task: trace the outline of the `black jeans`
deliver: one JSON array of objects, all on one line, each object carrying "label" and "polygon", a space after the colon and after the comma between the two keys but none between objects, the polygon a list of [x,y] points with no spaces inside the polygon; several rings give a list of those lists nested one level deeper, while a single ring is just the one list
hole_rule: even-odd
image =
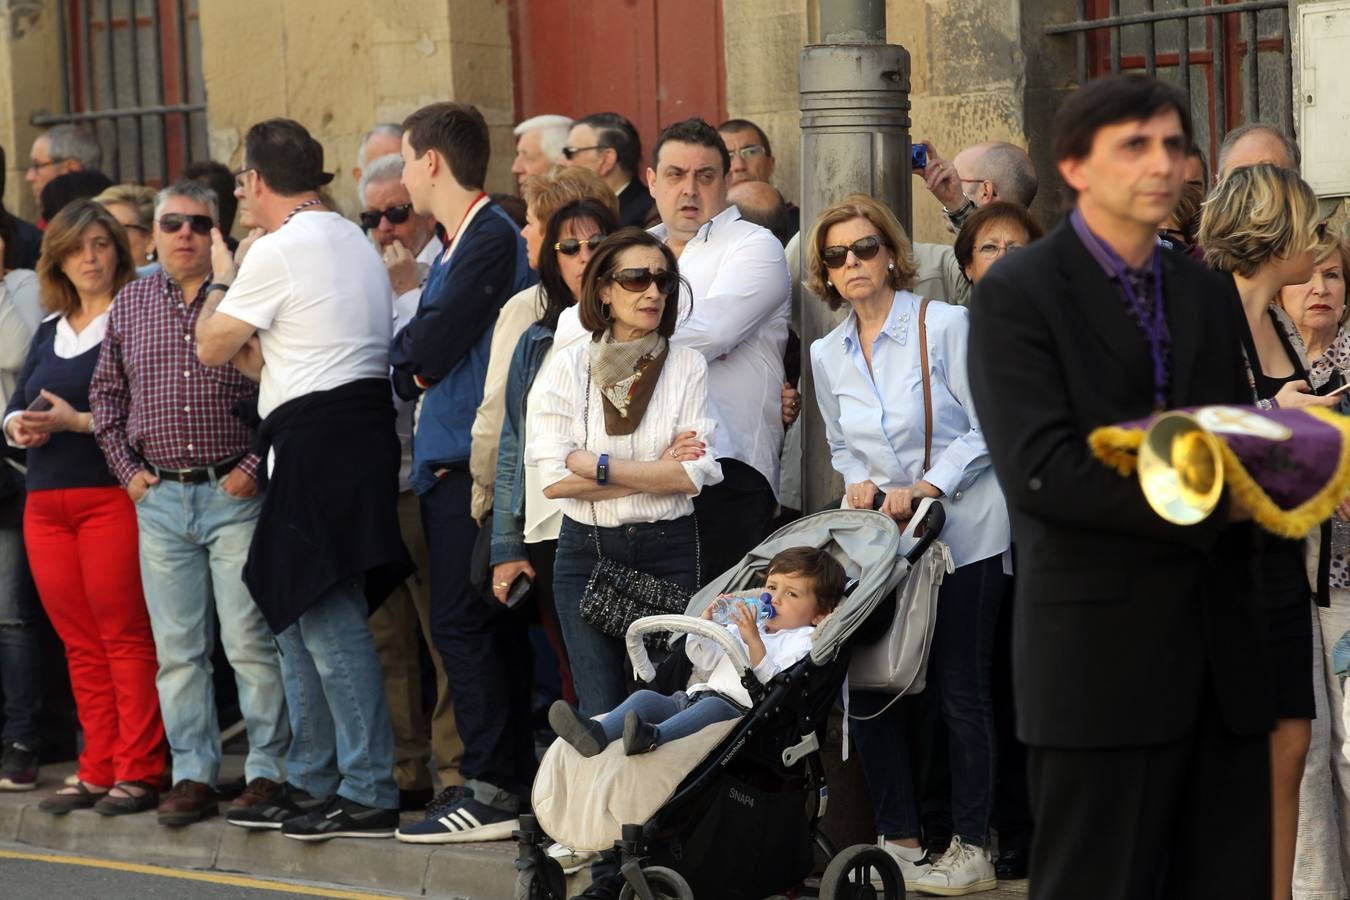
[{"label": "black jeans", "polygon": [[[948,733],[953,834],[974,846],[986,846],[993,800],[996,742],[993,708],[992,671],[994,632],[1008,577],[1002,574],[1001,555],[960,566],[945,578],[940,588],[934,637],[927,672],[927,691],[936,691]],[[874,720],[856,720],[851,724],[873,800],[878,833],[900,837],[920,837],[902,705],[897,703]],[[860,691],[851,700],[852,715],[867,716],[884,707],[891,697]]]},{"label": "black jeans", "polygon": [[464,746],[459,770],[466,780],[474,779],[527,797],[535,769],[531,723],[532,654],[525,615],[488,602],[469,586],[469,561],[478,527],[470,515],[471,476],[465,472],[451,472],[419,499],[430,558],[430,618],[433,644],[440,655],[454,704],[455,722]]},{"label": "black jeans", "polygon": [[700,584],[706,584],[738,563],[745,554],[760,543],[772,532],[777,505],[774,493],[764,476],[752,467],[738,460],[726,458],[719,460],[724,476],[720,483],[703,489],[694,501],[702,545]]}]

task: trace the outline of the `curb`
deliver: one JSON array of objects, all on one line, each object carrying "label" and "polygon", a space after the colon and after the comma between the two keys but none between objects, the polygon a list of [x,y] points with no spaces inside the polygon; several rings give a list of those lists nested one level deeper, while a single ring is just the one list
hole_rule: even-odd
[{"label": "curb", "polygon": [[[144,864],[341,885],[398,894],[467,900],[499,900],[513,895],[516,846],[512,841],[447,845],[412,845],[390,840],[337,839],[312,843],[289,840],[274,832],[249,830],[229,825],[222,816],[179,828],[160,826],[152,812],[106,818],[86,809],[55,817],[38,809],[38,803],[60,785],[59,778],[46,790],[20,794],[0,794],[0,841]],[[590,878],[584,870],[568,878],[569,894],[581,891]],[[404,815],[407,822],[419,821],[418,815]],[[44,767],[45,776],[58,767]]]}]

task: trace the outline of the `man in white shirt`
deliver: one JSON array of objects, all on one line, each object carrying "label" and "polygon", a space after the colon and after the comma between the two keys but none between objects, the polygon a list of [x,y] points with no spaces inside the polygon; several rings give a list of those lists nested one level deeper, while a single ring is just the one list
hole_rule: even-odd
[{"label": "man in white shirt", "polygon": [[680,272],[690,289],[681,291],[681,317],[671,343],[698,350],[707,359],[710,412],[717,424],[717,443],[724,480],[706,489],[694,500],[701,539],[704,583],[729,568],[770,533],[777,506],[776,490],[783,433],[780,392],[784,381],[783,353],[787,338],[790,297],[789,276],[782,246],[769,230],[745,221],[727,199],[730,156],[716,128],[696,117],[668,126],[657,139],[647,180],[662,222],[651,230],[678,255]]},{"label": "man in white shirt", "polygon": [[[395,752],[394,775],[400,790],[400,808],[421,810],[433,795],[428,760],[434,758],[440,782],[445,786],[463,783],[457,767],[463,748],[454,720],[451,698],[441,659],[430,640],[429,552],[421,524],[419,501],[410,484],[415,402],[395,398],[396,428],[402,449],[398,502],[401,533],[418,571],[395,591],[370,617],[394,728]],[[415,315],[427,274],[444,244],[436,238],[434,217],[414,211],[407,188],[400,182],[405,164],[397,151],[370,161],[365,167],[358,188],[364,208],[358,220],[380,252],[394,293],[394,332],[404,327]],[[436,700],[429,724],[423,714],[418,638],[419,623],[436,671]]]},{"label": "man in white shirt", "polygon": [[208,367],[232,363],[259,381],[259,442],[266,448],[266,493],[243,576],[277,640],[294,740],[286,758],[287,785],[266,803],[229,812],[228,821],[245,828],[274,829],[296,840],[392,836],[398,824],[398,793],[393,777],[393,735],[374,644],[367,622],[368,613],[413,569],[399,535],[396,509],[398,448],[388,384],[392,294],[377,253],[355,225],[325,207],[317,191],[333,177],[322,171],[323,149],[297,121],[274,119],[253,125],[245,139],[244,166],[236,175],[236,195],[255,223],[267,233],[257,238],[236,266],[218,229],[213,230],[213,278],[196,330],[199,360]]}]

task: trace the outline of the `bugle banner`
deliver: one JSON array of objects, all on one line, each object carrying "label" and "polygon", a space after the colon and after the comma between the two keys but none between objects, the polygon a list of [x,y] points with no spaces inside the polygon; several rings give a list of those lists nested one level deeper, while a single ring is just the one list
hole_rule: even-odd
[{"label": "bugle banner", "polygon": [[1350,418],[1321,408],[1265,410],[1246,406],[1208,406],[1161,413],[1150,418],[1094,429],[1088,440],[1096,457],[1125,476],[1136,473],[1148,503],[1167,521],[1185,525],[1203,521],[1217,506],[1225,485],[1262,528],[1281,537],[1300,538],[1329,517],[1350,490]]}]

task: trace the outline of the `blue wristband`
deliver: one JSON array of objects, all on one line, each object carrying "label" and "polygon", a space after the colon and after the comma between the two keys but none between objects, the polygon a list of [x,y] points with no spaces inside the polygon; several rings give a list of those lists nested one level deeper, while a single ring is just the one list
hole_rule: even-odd
[{"label": "blue wristband", "polygon": [[596,473],[596,482],[600,485],[607,485],[609,478],[609,456],[605,453],[600,453],[598,459]]}]

